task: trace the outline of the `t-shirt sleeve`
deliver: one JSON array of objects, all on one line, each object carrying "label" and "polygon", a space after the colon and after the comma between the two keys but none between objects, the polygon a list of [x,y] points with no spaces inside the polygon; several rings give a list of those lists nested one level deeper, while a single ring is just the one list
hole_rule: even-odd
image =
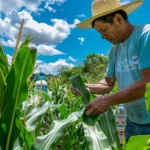
[{"label": "t-shirt sleeve", "polygon": [[140,47],[139,62],[138,61],[139,64],[139,69],[142,70],[148,68],[150,68],[150,28],[149,31],[148,31],[141,36],[140,43]]},{"label": "t-shirt sleeve", "polygon": [[116,54],[115,56],[116,52],[116,46],[112,47],[113,48],[109,51],[108,58],[108,63],[105,75],[107,77],[111,77],[115,76],[115,60]]}]

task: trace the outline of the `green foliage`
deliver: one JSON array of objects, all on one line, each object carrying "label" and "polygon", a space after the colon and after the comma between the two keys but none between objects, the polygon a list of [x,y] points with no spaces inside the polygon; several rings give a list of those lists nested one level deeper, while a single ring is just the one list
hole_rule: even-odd
[{"label": "green foliage", "polygon": [[[107,58],[96,54],[89,54],[84,61],[82,66],[70,68],[62,67],[59,72],[59,76],[55,76],[47,77],[49,91],[46,93],[41,91],[34,93],[34,92],[29,95],[30,90],[32,89],[33,83],[30,83],[30,78],[33,72],[36,59],[36,48],[29,48],[29,43],[33,38],[27,36],[18,50],[16,45],[16,49],[15,54],[11,66],[8,65],[8,62],[1,45],[0,48],[0,120],[0,150],[13,150],[17,149],[28,150],[34,149],[43,150],[53,150],[57,149],[66,150],[71,150],[76,149],[81,150],[110,150],[111,148],[114,150],[119,150],[120,148],[119,140],[115,123],[115,117],[111,110],[111,109],[102,115],[89,117],[85,115],[85,105],[89,103],[97,95],[91,95],[84,85],[84,82],[96,82],[102,79],[107,65]],[[149,136],[138,136],[130,139],[128,144],[125,146],[126,150],[135,149],[149,149]],[[150,112],[150,96],[149,94],[150,84],[147,84],[146,93],[145,92],[147,112]],[[73,86],[76,90],[82,94],[82,97],[75,97],[70,90],[70,82],[69,77]],[[118,86],[116,83],[114,90],[112,92],[118,92]],[[134,145],[135,140],[138,141]]]},{"label": "green foliage", "polygon": [[139,135],[137,136],[132,136],[129,140],[125,148],[123,149],[126,150],[149,150],[150,148],[150,135]]},{"label": "green foliage", "polygon": [[88,81],[86,82],[93,82],[101,80],[104,76],[105,71],[107,66],[107,58],[101,55],[95,54],[91,54],[87,56],[83,62],[83,75],[84,73],[87,77],[88,75]]},{"label": "green foliage", "polygon": [[69,77],[79,75],[81,76],[84,82],[91,83],[99,81],[102,79],[103,79],[104,75],[107,65],[108,60],[107,57],[102,56],[102,55],[95,54],[91,54],[87,56],[83,62],[83,65],[72,67],[74,68],[69,68],[65,66],[62,67],[59,71],[59,76],[62,84],[63,83],[70,83],[68,79]]},{"label": "green foliage", "polygon": [[[80,93],[81,93],[82,97],[82,101],[84,105],[84,106],[88,104],[90,101],[90,94],[86,87],[85,86],[81,77],[79,76],[74,76],[70,78],[72,84],[74,89]],[[98,116],[88,117],[87,117],[84,113],[82,118],[84,122],[90,125],[94,125],[96,121],[97,117]]]},{"label": "green foliage", "polygon": [[59,71],[59,75],[61,79],[61,83],[68,83],[69,79],[68,81],[68,78],[75,75],[81,75],[82,73],[82,68],[84,67],[80,66],[76,67],[76,66],[72,68],[71,69],[65,66],[63,66]]},{"label": "green foliage", "polygon": [[[0,135],[1,133],[0,142],[0,148],[2,149],[9,150],[13,149],[13,146],[16,140],[22,132],[23,125],[20,119],[20,114],[18,110],[22,103],[22,102],[26,100],[28,95],[28,80],[33,71],[36,58],[36,49],[34,49],[30,50],[30,48],[22,45],[22,47],[16,54],[16,55],[15,59],[10,68],[10,70],[6,60],[6,56],[2,53],[2,48],[1,50],[0,57],[3,61],[0,65],[0,76],[1,76],[3,80],[2,79],[1,90],[2,88],[4,89],[0,91],[2,96],[0,100],[1,117],[0,118]],[[25,39],[28,40],[28,39],[29,38]]]},{"label": "green foliage", "polygon": [[87,140],[89,149],[92,150],[111,150],[111,147],[109,145],[108,140],[106,136],[103,132],[99,124],[98,123],[97,121],[94,126],[91,126],[85,123],[83,123],[83,125],[85,136]]},{"label": "green foliage", "polygon": [[[111,149],[106,136],[103,132],[98,121],[96,121],[97,117],[95,119],[95,123],[90,123],[92,117],[83,118],[84,111],[83,104],[80,97],[74,97],[71,91],[67,87],[67,90],[57,82],[57,78],[56,81],[57,85],[51,87],[51,91],[48,92],[49,96],[49,102],[44,99],[42,104],[40,104],[42,99],[40,101],[37,96],[35,97],[31,96],[28,101],[23,103],[23,110],[25,118],[24,122],[27,127],[32,127],[32,132],[36,132],[34,141],[31,149],[43,149],[47,150],[52,149],[52,150],[57,149],[67,150],[76,149],[90,150],[95,149],[100,150],[107,149]],[[72,80],[77,88],[82,91],[82,94],[87,94],[87,92],[84,93],[84,84],[79,84],[84,81],[79,77],[73,77]],[[83,96],[89,100],[85,101],[85,105],[89,102],[92,97]],[[58,99],[62,99],[59,106],[60,100],[55,101],[56,94]],[[41,122],[42,126],[37,130],[36,130]],[[28,120],[30,120],[30,125],[28,126]],[[45,127],[48,122],[49,126]],[[61,87],[61,91],[57,90]],[[48,105],[50,109],[46,109]],[[61,92],[63,94],[58,94]],[[35,100],[31,100],[31,98],[34,99]],[[37,105],[39,107],[34,107]],[[89,121],[84,121],[84,119]],[[47,100],[47,94],[46,98]],[[39,116],[39,118],[36,117]]]},{"label": "green foliage", "polygon": [[0,47],[0,68],[4,76],[6,76],[8,74],[9,68],[7,58],[3,51],[1,44]]},{"label": "green foliage", "polygon": [[[116,127],[115,124],[115,118],[113,113],[111,112],[113,111],[108,110],[107,112],[102,115],[100,119],[100,123],[104,130],[103,130],[108,137],[108,139],[106,137],[102,131],[102,130],[99,124],[98,123],[98,116],[89,117],[84,114],[83,115],[82,119],[84,123],[83,124],[84,131],[88,141],[90,143],[89,146],[90,149],[109,149],[108,141],[109,138],[109,144],[111,144],[113,148],[117,149],[118,148],[120,147],[119,140]],[[90,94],[88,90],[86,88],[80,76],[75,76],[70,78],[71,81],[74,89],[78,91],[82,96],[82,100],[84,105],[88,104],[90,101]],[[93,139],[90,135],[94,134],[95,132],[95,135]],[[101,135],[101,140],[100,137],[97,137],[97,134]],[[101,133],[96,133],[99,132]]]},{"label": "green foliage", "polygon": [[149,82],[146,86],[145,99],[146,106],[147,112],[148,114],[150,111],[150,84]]},{"label": "green foliage", "polygon": [[119,149],[120,145],[120,142],[118,136],[118,132],[116,126],[113,124],[115,124],[115,120],[114,115],[111,109],[108,110],[108,111],[100,115],[100,124],[103,131],[107,136],[109,142],[111,146],[115,149]]},{"label": "green foliage", "polygon": [[68,118],[60,121],[53,121],[50,127],[50,132],[46,135],[41,136],[36,138],[35,142],[33,144],[33,148],[31,149],[38,150],[44,150],[42,149],[47,150],[52,150],[56,148],[56,146],[64,134],[65,129],[67,126],[69,124],[77,121],[78,118],[82,115],[83,111],[76,112],[69,115]]},{"label": "green foliage", "polygon": [[1,78],[0,83],[0,94],[1,92],[0,101],[0,118],[1,116],[1,115],[4,110],[6,104],[5,103],[4,98],[4,94],[7,84],[6,84],[4,76],[2,71],[1,70],[0,68],[0,80]]},{"label": "green foliage", "polygon": [[74,89],[80,93],[81,93],[83,102],[84,105],[88,104],[90,100],[90,94],[86,87],[85,86],[83,81],[80,76],[72,76],[74,77],[70,77],[71,82]]}]

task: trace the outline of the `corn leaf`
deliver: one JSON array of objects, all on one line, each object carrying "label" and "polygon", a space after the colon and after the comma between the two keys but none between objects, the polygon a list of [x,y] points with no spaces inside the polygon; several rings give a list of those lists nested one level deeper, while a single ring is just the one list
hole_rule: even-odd
[{"label": "corn leaf", "polygon": [[[90,94],[88,90],[87,90],[81,77],[79,76],[72,76],[74,77],[70,77],[71,82],[74,89],[80,93],[81,93],[82,97],[82,101],[84,105],[88,104],[90,101]],[[82,120],[86,123],[90,125],[94,125],[98,117],[99,116],[91,116],[93,117],[85,115],[85,112],[82,117]]]},{"label": "corn leaf", "polygon": [[23,143],[22,147],[25,146],[27,150],[31,150],[31,147],[34,140],[32,133],[28,131],[25,127],[20,124],[22,123],[19,123],[20,120],[18,120],[18,125],[19,125],[18,128],[21,129],[21,136]]},{"label": "corn leaf", "polygon": [[35,55],[33,57],[31,56],[37,52],[31,53],[31,52],[28,47],[23,47],[18,53],[15,61],[12,66],[10,71],[6,79],[7,87],[7,89],[5,93],[5,98],[7,105],[5,110],[1,118],[0,119],[2,124],[6,124],[6,135],[7,139],[5,139],[6,143],[6,147],[5,150],[11,150],[15,141],[18,136],[20,132],[16,125],[16,119],[17,117],[16,112],[17,108],[21,105],[21,103],[27,99],[28,93],[28,89],[27,80],[28,78],[31,74],[34,68],[34,64],[33,63]]},{"label": "corn leaf", "polygon": [[82,100],[84,105],[88,104],[90,100],[90,94],[88,90],[87,90],[81,77],[79,76],[72,76],[74,77],[70,77],[70,79],[72,83],[73,88],[82,95]]},{"label": "corn leaf", "polygon": [[55,150],[56,146],[63,136],[64,134],[64,132],[67,127],[67,125],[68,125],[75,122],[80,118],[83,113],[83,110],[77,112],[75,112],[69,115],[68,118],[60,121],[53,121],[50,127],[50,132],[46,135],[41,136],[37,137],[34,143],[33,142],[33,146],[32,149],[35,150]]},{"label": "corn leaf", "polygon": [[131,136],[131,137],[126,145],[126,150],[149,150],[150,149],[150,145],[149,141],[150,139],[150,135],[139,135],[137,136]]},{"label": "corn leaf", "polygon": [[26,46],[28,47],[30,42],[35,38],[32,38],[28,35],[23,41],[20,46],[19,49],[21,49]]},{"label": "corn leaf", "polygon": [[4,99],[4,93],[6,88],[6,84],[4,76],[2,71],[0,67],[0,96],[1,94],[0,99],[0,118],[1,116],[3,111],[6,104],[6,103]]},{"label": "corn leaf", "polygon": [[26,118],[27,118],[26,123],[26,127],[29,131],[33,131],[38,125],[39,121],[40,122],[43,115],[43,113],[44,115],[47,111],[49,107],[52,113],[55,109],[56,109],[60,107],[62,105],[56,105],[52,104],[49,102],[45,102],[42,106],[36,107],[35,107],[32,109],[31,110],[27,115]]},{"label": "corn leaf", "polygon": [[[85,136],[88,142],[88,146],[90,150],[95,150],[112,149],[109,146],[108,140],[107,138],[101,129],[97,121],[98,116],[87,116],[86,117],[85,112],[82,117],[83,123],[83,125]],[[70,79],[72,83],[73,88],[79,92],[80,94],[81,92],[83,102],[85,105],[89,103],[90,99],[90,94],[88,90],[86,88],[80,76],[73,76],[75,77],[71,77]]]},{"label": "corn leaf", "polygon": [[112,149],[117,149],[119,150],[120,148],[120,143],[118,135],[118,133],[115,123],[115,117],[111,109],[108,110],[108,111],[102,114],[101,113],[100,120],[100,124],[103,131],[107,137],[110,145],[114,148]]},{"label": "corn leaf", "polygon": [[150,84],[149,82],[146,86],[145,98],[146,108],[148,114],[150,111]]},{"label": "corn leaf", "polygon": [[3,53],[2,47],[0,44],[0,68],[3,73],[4,77],[6,77],[6,75],[7,75],[9,70],[8,67],[8,63],[6,55]]},{"label": "corn leaf", "polygon": [[15,142],[13,148],[13,150],[21,150],[21,149],[23,145],[23,141],[20,136],[19,136]]},{"label": "corn leaf", "polygon": [[87,125],[86,123],[82,123],[83,125],[85,136],[87,140],[88,144],[89,150],[111,150],[111,147],[109,145],[107,137],[106,137],[101,128],[99,124],[98,123],[97,121],[94,126]]}]

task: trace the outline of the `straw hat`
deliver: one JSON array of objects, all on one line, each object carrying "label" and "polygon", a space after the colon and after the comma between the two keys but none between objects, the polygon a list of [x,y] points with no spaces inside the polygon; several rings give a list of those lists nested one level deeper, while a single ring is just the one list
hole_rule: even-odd
[{"label": "straw hat", "polygon": [[88,28],[92,27],[92,23],[95,19],[111,13],[118,10],[123,10],[128,14],[135,10],[136,9],[141,5],[142,5],[142,4],[144,0],[136,0],[133,2],[126,4],[121,4],[120,0],[93,0],[92,7],[92,17],[78,24],[77,23],[77,27],[82,28]]}]

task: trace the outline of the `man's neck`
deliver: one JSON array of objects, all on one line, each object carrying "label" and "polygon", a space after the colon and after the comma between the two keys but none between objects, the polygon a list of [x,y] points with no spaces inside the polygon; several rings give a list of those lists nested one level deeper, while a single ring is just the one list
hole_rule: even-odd
[{"label": "man's neck", "polygon": [[132,24],[128,23],[127,24],[126,30],[124,36],[123,41],[126,41],[130,36],[134,28],[134,26]]}]

